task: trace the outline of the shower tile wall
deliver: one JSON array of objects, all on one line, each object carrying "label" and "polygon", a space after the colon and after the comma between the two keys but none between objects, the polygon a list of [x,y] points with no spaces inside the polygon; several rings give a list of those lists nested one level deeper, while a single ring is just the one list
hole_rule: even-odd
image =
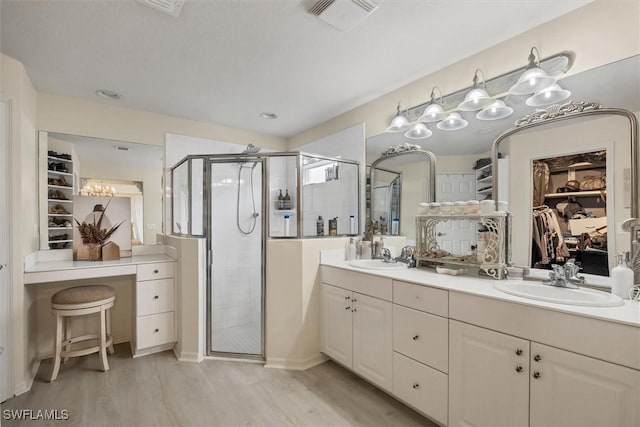
[{"label": "shower tile wall", "polygon": [[[225,329],[251,324],[257,343],[252,349],[242,349],[247,353],[259,354],[261,350],[259,338],[260,332],[262,302],[261,297],[261,268],[262,264],[261,253],[262,217],[258,217],[255,229],[250,235],[243,235],[238,229],[236,223],[236,204],[239,163],[213,163],[212,168],[212,277],[212,345],[214,351],[241,352],[236,349],[218,347],[226,336]],[[251,168],[243,168],[241,177],[240,224],[244,230],[249,230],[254,222],[251,218],[252,208],[250,185]],[[253,187],[257,212],[261,213],[262,198],[261,189],[262,168],[259,163],[253,172],[254,176]]]},{"label": "shower tile wall", "polygon": [[[270,230],[269,235],[273,237],[280,237],[284,236],[284,214],[276,209],[280,189],[284,195],[287,188],[292,199],[292,206],[295,208],[297,201],[296,199],[297,195],[296,184],[297,180],[296,171],[297,156],[274,156],[269,159],[269,200]],[[291,214],[289,229],[290,228],[289,236],[297,236],[297,212]]]},{"label": "shower tile wall", "polygon": [[303,236],[315,236],[318,216],[322,216],[324,221],[325,235],[329,235],[328,222],[330,218],[338,217],[337,234],[350,234],[350,215],[354,215],[356,219],[356,231],[359,223],[358,212],[358,167],[350,164],[340,164],[340,179],[323,183],[303,185],[303,201],[304,205],[303,218]]}]

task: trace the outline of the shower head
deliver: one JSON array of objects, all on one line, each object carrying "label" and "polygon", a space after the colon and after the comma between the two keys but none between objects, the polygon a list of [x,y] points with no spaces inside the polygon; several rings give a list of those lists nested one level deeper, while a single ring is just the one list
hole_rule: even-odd
[{"label": "shower head", "polygon": [[248,144],[246,148],[242,151],[242,154],[253,154],[257,153],[262,149],[259,147],[257,147],[252,144]]}]

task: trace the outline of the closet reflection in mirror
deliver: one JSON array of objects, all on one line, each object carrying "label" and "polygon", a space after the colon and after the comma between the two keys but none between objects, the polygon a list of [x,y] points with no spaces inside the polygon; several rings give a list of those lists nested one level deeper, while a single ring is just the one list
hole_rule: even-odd
[{"label": "closet reflection in mirror", "polygon": [[132,202],[132,244],[153,244],[156,240],[155,235],[162,231],[162,170],[163,146],[158,146],[51,132],[39,131],[39,144],[40,230],[40,249],[70,249],[73,214],[73,195],[87,195],[90,191],[102,194],[113,187],[117,197],[130,197]]},{"label": "closet reflection in mirror", "polygon": [[562,264],[569,259],[575,259],[576,264],[582,267],[582,272],[591,274],[608,275],[607,241],[606,170],[606,151],[600,151],[534,160],[532,166],[533,175],[532,214],[532,267],[549,269],[552,264]]},{"label": "closet reflection in mirror", "polygon": [[628,234],[617,231],[617,225],[630,216],[630,187],[624,177],[629,175],[631,146],[629,121],[625,116],[609,115],[590,115],[542,125],[514,133],[500,145],[500,150],[509,152],[510,206],[513,216],[513,264],[531,266],[537,268],[551,268],[551,264],[562,264],[571,258],[581,263],[583,273],[608,276],[616,253],[629,250]]}]

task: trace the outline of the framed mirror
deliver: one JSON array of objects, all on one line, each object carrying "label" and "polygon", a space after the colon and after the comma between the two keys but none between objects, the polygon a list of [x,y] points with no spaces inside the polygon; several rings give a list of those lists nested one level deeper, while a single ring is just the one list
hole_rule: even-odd
[{"label": "framed mirror", "polygon": [[72,200],[74,195],[112,195],[129,198],[131,202],[132,245],[149,244],[155,243],[155,234],[162,231],[162,183],[163,147],[52,132],[39,131],[40,249],[71,249],[73,223],[73,204]]},{"label": "framed mirror", "polygon": [[[587,211],[595,212],[615,200],[614,206],[606,209],[607,218],[622,218],[628,212],[630,180],[630,149],[617,136],[599,134],[603,136],[590,144],[585,138],[579,140],[566,137],[572,147],[563,149],[539,151],[536,141],[521,145],[531,153],[512,152],[507,144],[499,149],[505,158],[500,159],[499,169],[501,168],[498,200],[507,201],[516,221],[520,217],[522,228],[516,222],[513,227],[514,263],[521,265],[530,265],[530,244],[521,242],[529,242],[530,223],[531,191],[526,194],[519,190],[525,187],[530,188],[532,184],[520,181],[525,174],[528,180],[535,161],[545,159],[598,151],[608,144],[614,144],[613,153],[604,159],[605,171],[612,161],[615,178],[605,176],[607,186],[606,203],[601,197],[599,205],[595,198],[580,201]],[[489,121],[476,119],[475,112],[461,112],[462,117],[470,123],[465,128],[457,131],[444,131],[428,124],[433,134],[430,138],[422,140],[409,140],[402,134],[385,133],[368,138],[366,147],[368,164],[372,161],[371,157],[391,146],[406,142],[416,143],[427,148],[437,156],[437,176],[451,173],[458,174],[477,173],[476,190],[483,190],[480,185],[493,185],[493,176],[482,177],[481,166],[491,163],[493,141],[508,129],[513,127],[516,120],[535,112],[537,108],[526,106],[526,96],[509,95],[503,100],[514,109],[513,114],[505,118]],[[640,56],[635,56],[562,78],[561,85],[573,93],[570,98],[597,102],[604,107],[614,107],[631,111],[637,117],[640,112],[640,81],[637,76],[640,65]],[[617,219],[609,226],[606,232],[615,234],[612,239],[607,239],[607,267],[611,269],[615,252],[628,249],[629,233],[620,231],[620,225]],[[600,176],[600,171],[572,166],[575,180],[582,180],[585,174]],[[611,125],[628,140],[628,121]],[[621,152],[626,154],[626,167],[617,167],[615,162]],[[571,180],[565,170],[566,181],[556,185],[553,180],[553,192]],[[413,204],[403,211],[413,217],[417,207]],[[436,202],[442,199],[441,188],[436,187]],[[403,188],[407,185],[407,174],[402,175]],[[486,195],[477,192],[475,199],[482,200]],[[561,199],[550,203],[559,203],[566,200]],[[609,195],[609,191],[616,191],[615,195]]]}]

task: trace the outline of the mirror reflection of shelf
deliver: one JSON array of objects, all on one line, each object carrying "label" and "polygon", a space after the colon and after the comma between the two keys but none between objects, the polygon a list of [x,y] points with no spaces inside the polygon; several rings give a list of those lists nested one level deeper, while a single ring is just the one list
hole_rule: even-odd
[{"label": "mirror reflection of shelf", "polygon": [[71,230],[74,228],[72,227],[49,227],[49,230]]},{"label": "mirror reflection of shelf", "polygon": [[49,240],[49,243],[67,243],[72,242],[71,238],[66,240]]},{"label": "mirror reflection of shelf", "polygon": [[484,188],[480,190],[477,191],[478,194],[483,194],[481,195],[487,194],[491,194],[493,190],[492,187],[488,187],[490,188]]},{"label": "mirror reflection of shelf", "polygon": [[64,199],[48,199],[48,202],[57,203],[73,203],[73,201],[72,200]]},{"label": "mirror reflection of shelf", "polygon": [[55,175],[72,176],[72,173],[58,171],[52,170],[51,170],[46,171],[50,174]]},{"label": "mirror reflection of shelf", "polygon": [[48,216],[63,217],[70,217],[73,215],[71,214],[65,214],[53,213],[49,213]]},{"label": "mirror reflection of shelf", "polygon": [[601,195],[606,195],[606,190],[595,190],[591,191],[568,192],[560,193],[551,193],[545,194],[545,198],[555,198],[580,197],[592,197],[596,196],[597,197]]},{"label": "mirror reflection of shelf", "polygon": [[72,163],[72,160],[68,159],[66,159],[58,157],[51,156],[47,156],[47,159],[50,160],[64,162],[68,163]]}]

